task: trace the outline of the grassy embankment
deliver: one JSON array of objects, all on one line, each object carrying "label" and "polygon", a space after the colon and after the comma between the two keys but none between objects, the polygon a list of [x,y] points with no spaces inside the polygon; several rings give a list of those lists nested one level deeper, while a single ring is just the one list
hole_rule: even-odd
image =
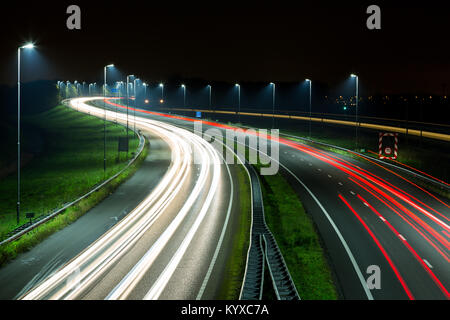
[{"label": "grassy embankment", "polygon": [[[21,223],[25,221],[25,212],[35,212],[37,216],[47,214],[91,190],[94,186],[102,182],[104,178],[103,165],[103,121],[92,116],[81,114],[62,106],[58,106],[46,112],[26,119],[26,123],[39,132],[44,143],[43,149],[26,167],[22,168],[22,198]],[[26,251],[53,233],[71,223],[103,199],[136,170],[148,151],[147,146],[137,162],[131,166],[111,183],[68,209],[57,217],[29,233],[18,240],[0,247],[0,265],[15,257],[18,253]],[[0,181],[0,236],[3,238],[18,226],[16,222],[16,174],[11,174]],[[107,166],[106,177],[110,177],[125,167],[127,163],[125,152],[118,156],[118,138],[126,135],[126,131],[122,126],[107,122]],[[131,132],[129,159],[137,149],[139,142],[136,136]]]}]

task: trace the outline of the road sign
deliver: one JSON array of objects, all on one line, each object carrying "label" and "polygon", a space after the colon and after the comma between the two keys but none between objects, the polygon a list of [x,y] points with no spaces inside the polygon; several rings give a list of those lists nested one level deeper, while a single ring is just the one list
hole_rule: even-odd
[{"label": "road sign", "polygon": [[128,152],[128,138],[126,137],[120,137],[119,140],[118,148],[119,152],[124,151],[124,152]]},{"label": "road sign", "polygon": [[36,213],[26,213],[26,217],[27,219],[31,219],[34,218],[35,214]]},{"label": "road sign", "polygon": [[[379,133],[379,159],[385,159],[396,160],[398,156],[398,133]],[[391,137],[391,139],[387,139],[383,140],[384,137]]]}]

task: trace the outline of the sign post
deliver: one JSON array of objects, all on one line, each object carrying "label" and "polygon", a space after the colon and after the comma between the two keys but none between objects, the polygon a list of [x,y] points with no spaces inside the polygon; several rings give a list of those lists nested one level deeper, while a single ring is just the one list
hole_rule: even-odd
[{"label": "sign post", "polygon": [[[379,136],[379,149],[378,156],[379,154],[379,159],[383,159],[396,160],[398,156],[398,133],[381,133],[380,131]],[[394,142],[392,146],[392,144],[383,144],[383,137],[393,137]]]}]

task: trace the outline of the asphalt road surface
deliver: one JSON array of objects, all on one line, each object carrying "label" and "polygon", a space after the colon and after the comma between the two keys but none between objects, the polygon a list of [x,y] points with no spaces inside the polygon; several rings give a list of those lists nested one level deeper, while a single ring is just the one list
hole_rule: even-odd
[{"label": "asphalt road surface", "polygon": [[[316,224],[323,241],[336,278],[341,296],[346,299],[449,299],[450,277],[449,258],[450,240],[450,207],[446,200],[418,186],[398,173],[376,163],[358,159],[317,149],[291,139],[269,136],[269,141],[279,141],[279,160],[280,170],[289,180]],[[136,115],[165,122],[192,130],[194,126],[193,122],[199,119],[137,109]],[[203,121],[203,130],[218,129],[224,134],[224,130],[233,128],[229,126],[209,121]],[[123,105],[109,101],[108,105],[111,110],[126,111]],[[379,271],[379,282],[374,278]]]}]

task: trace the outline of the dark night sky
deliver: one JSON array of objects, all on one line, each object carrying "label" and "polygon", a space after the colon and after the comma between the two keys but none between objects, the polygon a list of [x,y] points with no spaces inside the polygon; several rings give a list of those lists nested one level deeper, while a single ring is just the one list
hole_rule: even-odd
[{"label": "dark night sky", "polygon": [[[318,1],[297,1],[295,5],[289,2],[239,1],[214,1],[205,2],[191,1],[177,2],[165,1],[159,6],[156,1],[86,2],[48,1],[22,2],[18,5],[2,5],[2,48],[0,52],[1,70],[0,83],[13,84],[16,80],[16,47],[26,40],[35,40],[39,48],[33,58],[24,57],[24,80],[47,79],[93,81],[101,78],[103,65],[113,62],[123,74],[135,74],[147,81],[159,81],[175,76],[190,78],[195,77],[211,80],[240,81],[301,81],[306,77],[336,86],[343,82],[351,72],[359,73],[362,84],[370,91],[390,93],[407,92],[429,92],[442,95],[444,84],[450,84],[450,47],[448,43],[450,27],[449,9],[429,1],[422,7],[410,7],[407,2],[395,1],[395,6],[376,2],[343,3]],[[78,4],[82,11],[82,31],[71,31],[66,28],[66,7],[71,4]],[[374,3],[380,5],[382,12],[382,30],[371,31],[366,28],[366,7]]]}]

